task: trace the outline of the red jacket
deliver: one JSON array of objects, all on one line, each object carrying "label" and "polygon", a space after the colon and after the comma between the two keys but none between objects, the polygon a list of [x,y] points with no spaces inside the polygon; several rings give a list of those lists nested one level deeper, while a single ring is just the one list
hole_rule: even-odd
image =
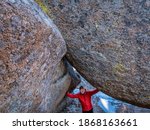
[{"label": "red jacket", "polygon": [[78,98],[82,106],[82,111],[88,111],[92,109],[93,107],[92,108],[91,96],[95,94],[100,90],[96,89],[95,90],[89,91],[87,91],[83,94],[80,93],[74,94],[67,93],[67,96],[71,98]]}]

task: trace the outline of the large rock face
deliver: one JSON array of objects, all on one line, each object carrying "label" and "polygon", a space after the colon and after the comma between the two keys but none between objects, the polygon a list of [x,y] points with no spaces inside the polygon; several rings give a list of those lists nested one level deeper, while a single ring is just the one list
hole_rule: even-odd
[{"label": "large rock face", "polygon": [[69,87],[71,81],[71,77],[70,77],[62,59],[66,52],[66,46],[64,41],[60,33],[57,28],[52,22],[41,10],[33,0],[1,0],[0,3],[0,112],[53,112],[61,101]]},{"label": "large rock face", "polygon": [[148,0],[56,0],[48,0],[50,1],[41,0],[49,8],[50,16],[55,22],[61,31],[67,43],[68,48],[68,52],[67,56],[69,60],[72,64],[93,86],[98,87],[101,83],[103,84],[102,91],[115,98],[141,106],[150,108],[150,1]]}]

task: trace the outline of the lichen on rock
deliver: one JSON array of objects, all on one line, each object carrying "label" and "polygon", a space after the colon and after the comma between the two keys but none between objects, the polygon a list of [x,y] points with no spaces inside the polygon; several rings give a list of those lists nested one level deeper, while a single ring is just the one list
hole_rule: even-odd
[{"label": "lichen on rock", "polygon": [[103,84],[102,91],[111,96],[118,99],[140,106],[150,108],[150,65],[150,34],[149,36],[150,18],[149,20],[150,15],[149,0],[105,0],[73,0],[69,1],[61,0],[48,0],[50,1],[41,0],[45,5],[51,9],[51,13],[55,16],[54,22],[59,28],[67,44],[68,51],[67,54],[67,58],[71,63],[80,73],[83,77],[87,80],[95,87],[99,88],[100,84]]}]

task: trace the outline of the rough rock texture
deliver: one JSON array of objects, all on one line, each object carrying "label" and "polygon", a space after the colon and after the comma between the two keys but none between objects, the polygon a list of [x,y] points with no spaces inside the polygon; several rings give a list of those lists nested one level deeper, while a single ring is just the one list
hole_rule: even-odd
[{"label": "rough rock texture", "polygon": [[68,62],[66,58],[64,58],[64,62],[66,67],[67,67],[67,71],[68,71],[70,76],[72,77],[70,86],[68,90],[69,91],[73,91],[77,86],[78,85],[79,85],[81,81],[81,77],[79,73],[74,69],[76,68],[72,68],[74,67]]},{"label": "rough rock texture", "polygon": [[64,38],[67,43],[68,48],[68,52],[67,56],[69,60],[76,69],[80,72],[82,76],[86,78],[93,86],[98,87],[101,82],[103,84],[102,91],[111,96],[136,105],[150,108],[150,1],[148,0],[40,0],[48,7],[51,14],[50,16],[54,21],[59,28]]},{"label": "rough rock texture", "polygon": [[[78,72],[74,69],[66,59],[67,58],[63,58],[63,60],[68,72],[71,77],[71,81],[69,89],[66,91],[71,92],[81,83],[81,78],[82,78]],[[63,110],[67,108],[65,107],[69,107],[71,105],[68,105],[68,101],[67,98],[68,100],[67,96],[64,96],[64,97],[60,103],[55,111],[56,112],[62,112],[67,113]]]},{"label": "rough rock texture", "polygon": [[32,0],[1,0],[0,3],[0,112],[51,112],[55,111],[65,94],[71,82],[71,77],[70,77],[62,59],[66,52],[66,46],[64,41],[60,33],[57,28],[53,23],[41,10],[36,3]]}]

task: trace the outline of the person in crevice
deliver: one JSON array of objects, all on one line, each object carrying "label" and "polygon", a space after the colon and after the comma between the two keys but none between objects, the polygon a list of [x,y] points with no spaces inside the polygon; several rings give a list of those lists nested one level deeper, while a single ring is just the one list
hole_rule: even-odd
[{"label": "person in crevice", "polygon": [[71,98],[78,98],[81,104],[82,108],[82,112],[85,113],[93,113],[93,106],[91,100],[91,96],[97,93],[98,92],[100,91],[97,89],[89,91],[88,91],[82,86],[80,86],[80,92],[76,94],[72,94],[68,92],[67,93],[66,95]]}]

